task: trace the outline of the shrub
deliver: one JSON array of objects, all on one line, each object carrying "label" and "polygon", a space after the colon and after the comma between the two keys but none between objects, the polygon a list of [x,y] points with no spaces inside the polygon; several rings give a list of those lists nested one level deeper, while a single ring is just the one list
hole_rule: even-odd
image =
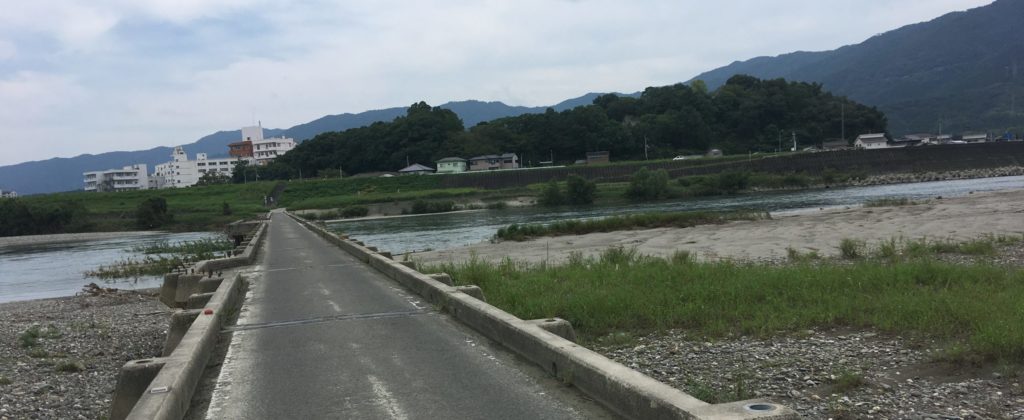
[{"label": "shrub", "polygon": [[73,361],[63,361],[57,364],[55,368],[56,371],[61,372],[69,373],[78,372],[85,370],[85,365],[81,362],[71,360]]},{"label": "shrub", "polygon": [[173,220],[173,215],[169,214],[166,200],[162,197],[153,197],[147,199],[139,204],[136,211],[136,223],[139,228],[144,229],[152,229],[157,228],[169,223]]},{"label": "shrub", "polygon": [[629,186],[626,192],[626,196],[637,201],[655,200],[664,197],[668,190],[668,174],[664,169],[651,171],[645,167],[641,167],[632,177]]},{"label": "shrub", "polygon": [[341,211],[340,215],[344,218],[359,217],[363,217],[367,216],[369,211],[367,207],[363,206],[350,206],[345,208]]},{"label": "shrub", "polygon": [[448,212],[454,210],[454,201],[435,201],[417,200],[413,202],[410,214],[422,214]]},{"label": "shrub", "polygon": [[750,176],[750,174],[746,172],[736,171],[729,171],[719,174],[718,179],[718,188],[724,193],[729,194],[733,194],[748,187]]},{"label": "shrub", "polygon": [[866,244],[862,241],[847,238],[843,238],[840,244],[840,253],[843,258],[850,259],[856,259],[861,257]]},{"label": "shrub", "polygon": [[543,189],[540,197],[538,200],[539,204],[546,206],[556,206],[564,204],[565,201],[557,181],[552,179],[547,183]]},{"label": "shrub", "polygon": [[585,179],[577,175],[569,175],[566,182],[566,199],[569,204],[592,204],[594,200],[594,196],[596,191],[596,183]]}]

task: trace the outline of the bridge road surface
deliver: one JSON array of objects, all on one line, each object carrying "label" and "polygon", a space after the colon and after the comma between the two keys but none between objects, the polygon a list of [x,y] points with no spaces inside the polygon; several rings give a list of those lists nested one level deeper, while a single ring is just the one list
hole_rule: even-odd
[{"label": "bridge road surface", "polygon": [[314,234],[282,213],[273,213],[259,267],[253,268],[248,292],[223,363],[207,413],[208,419],[530,419],[588,419],[617,418],[573,389],[560,384],[540,370],[436,310],[372,268]]}]

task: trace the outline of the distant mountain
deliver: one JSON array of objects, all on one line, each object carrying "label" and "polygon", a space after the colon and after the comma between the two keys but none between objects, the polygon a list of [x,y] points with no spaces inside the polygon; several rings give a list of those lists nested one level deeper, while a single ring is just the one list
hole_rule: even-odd
[{"label": "distant mountain", "polygon": [[[55,158],[0,167],[0,189],[13,190],[23,195],[78,190],[83,188],[82,172],[117,168],[136,163],[148,164],[151,172],[156,164],[167,162],[170,158],[172,147],[158,147],[139,151],[122,151],[82,155],[70,158]],[[330,115],[286,129],[264,129],[267,136],[287,136],[301,142],[323,132],[340,131],[368,125],[380,121],[390,121],[399,116],[405,115],[407,107],[396,107],[351,114]],[[509,116],[543,112],[549,107],[534,107],[510,106],[500,102],[487,102],[469,100],[445,103],[439,106],[457,112],[467,128],[482,122]],[[241,139],[240,130],[218,132],[203,137],[195,142],[183,145],[186,152],[192,157],[197,153],[207,153],[212,157],[227,156],[227,144]],[[556,112],[592,103],[599,93],[589,93],[580,97],[567,100],[551,106]],[[636,92],[627,96],[639,96]]]},{"label": "distant mountain", "polygon": [[739,62],[698,75],[694,79],[704,80],[710,89],[715,89],[734,74],[746,74],[761,78],[776,78],[821,83],[825,89],[863,103],[876,106],[887,115],[891,133],[937,132],[941,123],[944,132],[1021,130],[1024,126],[1024,113],[1016,102],[1024,100],[1024,40],[1019,28],[1024,18],[1024,0],[999,0],[989,5],[945,15],[928,22],[910,25],[875,36],[861,43],[823,52],[796,52],[775,57],[761,57]]}]

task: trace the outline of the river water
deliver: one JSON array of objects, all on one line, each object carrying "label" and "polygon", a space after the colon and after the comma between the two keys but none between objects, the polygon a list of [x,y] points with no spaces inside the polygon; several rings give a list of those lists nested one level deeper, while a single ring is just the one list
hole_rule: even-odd
[{"label": "river water", "polygon": [[122,238],[14,246],[0,246],[0,303],[5,302],[75,295],[86,284],[94,282],[103,287],[130,289],[157,287],[162,284],[162,276],[147,276],[134,279],[111,281],[85,277],[84,272],[131,257],[139,258],[143,255],[130,251],[134,247],[151,245],[164,242],[192,241],[220,236],[206,231],[187,233],[158,233],[148,234],[128,233]]},{"label": "river water", "polygon": [[[517,208],[338,222],[329,223],[329,229],[344,232],[367,243],[397,254],[430,249],[443,249],[473,244],[490,239],[499,228],[514,223],[546,223],[563,219],[586,219],[633,213],[667,211],[751,209],[776,212],[825,207],[857,205],[868,200],[890,197],[904,197],[915,199],[961,196],[974,192],[1024,188],[1024,177],[1009,177],[861,187],[758,193],[633,205],[551,209],[539,207]],[[131,257],[142,257],[130,249],[162,242],[177,242],[216,237],[216,232],[128,234],[121,238],[18,246],[0,246],[0,303],[4,302],[74,295],[86,283],[95,282],[105,287],[128,288],[159,287],[162,277],[154,276],[128,280],[106,281],[84,277],[83,272]]]},{"label": "river water", "polygon": [[588,219],[635,213],[673,211],[716,210],[752,210],[778,212],[858,205],[873,199],[900,197],[919,200],[925,198],[962,196],[974,192],[1024,188],[1024,176],[839,188],[766,192],[652,203],[611,206],[549,209],[541,207],[512,208],[501,210],[489,210],[332,222],[327,225],[330,230],[345,233],[368,244],[396,254],[419,251],[445,249],[474,244],[489,240],[499,228],[515,223],[546,223],[566,219]]}]

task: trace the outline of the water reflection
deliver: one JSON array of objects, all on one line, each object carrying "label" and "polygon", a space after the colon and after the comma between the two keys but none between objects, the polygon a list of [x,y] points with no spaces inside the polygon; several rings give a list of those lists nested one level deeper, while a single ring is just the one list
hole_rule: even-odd
[{"label": "water reflection", "polygon": [[973,191],[977,192],[1024,188],[1024,176],[857,187],[758,193],[654,203],[595,207],[548,209],[537,207],[427,215],[369,220],[333,222],[328,225],[329,229],[342,232],[386,251],[398,254],[414,251],[446,249],[489,240],[499,228],[515,223],[547,223],[564,219],[587,219],[644,212],[748,209],[774,212],[814,208],[855,205],[874,199],[893,197],[916,199],[963,196]]},{"label": "water reflection", "polygon": [[160,285],[161,276],[147,276],[134,279],[109,281],[85,278],[82,272],[131,257],[142,257],[137,253],[132,252],[131,248],[157,244],[163,242],[193,241],[202,239],[218,237],[219,234],[207,232],[187,233],[158,233],[148,234],[126,233],[124,237],[106,239],[24,245],[0,246],[0,302],[45,298],[72,295],[80,291],[82,286],[90,282],[95,282],[104,286],[128,289],[156,287]]}]

